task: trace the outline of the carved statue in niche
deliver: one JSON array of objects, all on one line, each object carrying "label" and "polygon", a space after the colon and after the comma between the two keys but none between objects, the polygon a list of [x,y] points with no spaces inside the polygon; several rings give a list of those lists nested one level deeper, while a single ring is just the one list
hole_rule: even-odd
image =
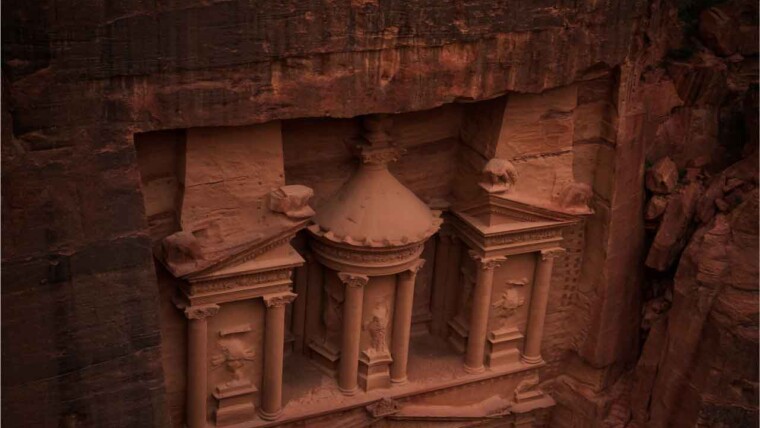
[{"label": "carved statue in niche", "polygon": [[507,320],[516,313],[517,309],[525,303],[525,299],[524,294],[521,289],[527,284],[527,279],[525,278],[518,280],[514,280],[508,281],[501,295],[497,301],[492,304],[492,306],[495,310],[497,318],[495,330],[505,327]]},{"label": "carved statue in niche", "polygon": [[514,186],[518,177],[517,170],[511,162],[507,160],[497,158],[493,158],[487,162],[482,171],[482,178],[479,185],[489,193],[501,193],[510,191]]},{"label": "carved statue in niche", "polygon": [[342,323],[344,295],[342,286],[337,283],[328,281],[325,285],[325,294],[326,296],[325,307],[322,313],[323,322],[325,327],[325,331],[324,342],[336,345],[339,343]]},{"label": "carved statue in niche", "polygon": [[243,379],[243,369],[247,363],[254,360],[256,354],[252,347],[248,346],[240,337],[227,337],[219,340],[218,345],[221,352],[211,358],[212,367],[219,367],[223,365],[231,373],[233,378],[221,386],[225,387],[232,387],[247,383],[249,382]]},{"label": "carved statue in niche", "polygon": [[367,352],[369,356],[387,353],[387,346],[386,339],[389,316],[388,315],[389,310],[384,301],[378,301],[372,311],[370,320],[365,324],[364,328],[369,332],[371,340],[370,348]]}]

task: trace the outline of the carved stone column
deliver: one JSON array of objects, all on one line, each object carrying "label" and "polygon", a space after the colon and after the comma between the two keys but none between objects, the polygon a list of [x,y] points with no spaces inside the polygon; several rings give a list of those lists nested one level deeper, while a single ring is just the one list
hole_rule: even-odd
[{"label": "carved stone column", "polygon": [[367,276],[353,273],[339,272],[338,277],[345,285],[345,298],[343,308],[343,329],[338,381],[340,391],[346,395],[354,395],[357,389],[358,367],[360,347],[364,286],[370,281]]},{"label": "carved stone column", "polygon": [[403,384],[407,382],[407,367],[413,305],[415,278],[417,273],[424,264],[424,260],[420,259],[408,270],[399,274],[397,286],[394,313],[392,344],[392,349],[391,353],[393,360],[391,367],[391,382],[395,384]]},{"label": "carved stone column", "polygon": [[190,306],[184,309],[184,313],[188,320],[188,367],[187,382],[186,423],[189,428],[199,428],[206,427],[208,390],[207,383],[207,335],[207,318],[216,315],[219,310],[219,306],[214,304]]},{"label": "carved stone column", "polygon": [[522,361],[527,364],[536,364],[542,362],[541,352],[541,343],[543,334],[545,317],[548,304],[549,291],[554,259],[565,252],[560,247],[540,251],[540,258],[538,258],[535,273],[535,277],[531,300],[527,325],[525,343],[522,357]]},{"label": "carved stone column", "polygon": [[491,304],[491,296],[493,284],[494,269],[507,259],[503,257],[497,257],[483,258],[470,250],[469,254],[476,262],[477,267],[476,282],[473,292],[472,306],[469,323],[469,330],[464,369],[470,373],[478,373],[484,371],[484,357],[488,323]]},{"label": "carved stone column", "polygon": [[274,420],[280,416],[282,408],[282,384],[285,330],[285,306],[296,298],[296,294],[287,292],[262,296],[267,309],[266,314],[264,352],[264,364],[261,403],[259,411],[263,420]]}]

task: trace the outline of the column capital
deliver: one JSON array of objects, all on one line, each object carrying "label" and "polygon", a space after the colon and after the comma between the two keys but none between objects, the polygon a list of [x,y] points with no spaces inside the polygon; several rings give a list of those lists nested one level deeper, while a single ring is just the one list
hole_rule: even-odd
[{"label": "column capital", "polygon": [[369,277],[365,275],[353,273],[343,272],[338,272],[338,276],[341,281],[347,286],[356,287],[362,287],[366,285],[369,281]]},{"label": "column capital", "polygon": [[184,313],[187,318],[193,320],[202,320],[208,317],[214,316],[218,313],[219,309],[219,305],[213,304],[208,304],[204,305],[189,306],[184,309]]},{"label": "column capital", "polygon": [[502,256],[498,257],[484,257],[472,250],[468,250],[468,255],[477,263],[479,268],[485,270],[491,270],[497,268],[507,260],[507,258]]},{"label": "column capital", "polygon": [[292,302],[297,296],[297,294],[290,292],[284,292],[282,293],[278,293],[266,295],[262,296],[265,304],[267,308],[284,306]]},{"label": "column capital", "polygon": [[540,252],[541,254],[541,259],[544,261],[550,260],[560,256],[564,254],[566,251],[565,249],[557,247],[557,248],[542,249]]},{"label": "column capital", "polygon": [[420,258],[414,262],[413,263],[408,269],[400,273],[403,274],[414,276],[421,270],[425,263],[425,260]]}]

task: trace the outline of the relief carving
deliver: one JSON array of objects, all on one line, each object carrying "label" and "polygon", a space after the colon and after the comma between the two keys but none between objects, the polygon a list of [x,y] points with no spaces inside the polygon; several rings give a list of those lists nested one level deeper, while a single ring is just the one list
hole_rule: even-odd
[{"label": "relief carving", "polygon": [[353,262],[375,264],[384,264],[404,261],[412,257],[420,251],[422,244],[414,245],[414,246],[393,251],[375,252],[370,253],[361,251],[354,251],[345,249],[341,249],[326,245],[315,240],[314,239],[311,243],[315,250],[332,258],[345,260]]},{"label": "relief carving", "polygon": [[564,211],[579,214],[588,214],[592,213],[589,204],[593,196],[593,192],[590,186],[584,183],[570,183],[563,188],[558,197],[555,203]]},{"label": "relief carving", "polygon": [[503,193],[512,190],[518,177],[517,170],[511,162],[503,159],[493,158],[487,162],[482,171],[482,179],[478,185],[490,193]]},{"label": "relief carving", "polygon": [[469,256],[475,260],[478,268],[484,270],[492,270],[500,266],[506,261],[506,257],[484,257],[471,250],[468,251]]},{"label": "relief carving", "polygon": [[286,185],[272,191],[269,196],[269,209],[274,212],[281,213],[290,218],[299,219],[307,218],[312,216],[316,213],[308,204],[309,200],[313,197],[314,193],[312,189],[306,186],[300,185]]},{"label": "relief carving", "polygon": [[217,368],[223,366],[232,374],[232,379],[216,387],[220,389],[230,388],[250,383],[251,382],[243,377],[243,369],[249,362],[253,361],[256,355],[254,350],[244,342],[242,338],[236,337],[224,337],[219,340],[217,344],[220,350],[220,352],[211,358],[212,367]]},{"label": "relief carving", "polygon": [[368,331],[371,339],[370,343],[371,345],[367,353],[370,357],[381,354],[388,354],[386,341],[388,322],[389,324],[389,310],[387,304],[383,301],[378,301],[372,311],[370,321],[365,324],[364,329]]},{"label": "relief carving", "polygon": [[527,279],[524,278],[519,280],[508,281],[498,300],[492,304],[497,317],[497,324],[495,329],[498,330],[506,326],[507,320],[516,313],[518,308],[525,304],[525,297],[522,289],[527,283]]},{"label": "relief carving", "polygon": [[563,248],[553,248],[551,249],[541,250],[541,257],[543,261],[545,261],[558,257],[562,255],[566,252]]},{"label": "relief carving", "polygon": [[379,418],[397,413],[400,409],[398,403],[390,398],[386,397],[370,405],[366,406],[366,410],[375,418]]},{"label": "relief carving", "polygon": [[359,274],[349,273],[343,272],[339,272],[338,275],[339,279],[347,286],[354,287],[362,287],[366,285],[369,280],[368,276]]},{"label": "relief carving", "polygon": [[269,295],[265,295],[263,298],[265,304],[267,308],[283,306],[288,304],[292,302],[298,296],[294,293],[278,293],[280,294]]},{"label": "relief carving", "polygon": [[184,312],[186,317],[191,320],[202,320],[208,317],[213,316],[217,314],[219,310],[219,306],[214,304],[210,304],[208,305],[204,305],[185,307]]}]

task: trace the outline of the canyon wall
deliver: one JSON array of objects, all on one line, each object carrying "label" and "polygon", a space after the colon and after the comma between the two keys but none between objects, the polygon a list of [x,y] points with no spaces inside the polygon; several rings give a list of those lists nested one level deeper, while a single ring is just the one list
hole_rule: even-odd
[{"label": "canyon wall", "polygon": [[[165,382],[160,354],[176,356],[176,350],[161,346],[158,289],[151,250],[152,236],[176,229],[170,207],[145,203],[138,162],[144,141],[134,135],[154,131],[217,126],[245,126],[281,120],[285,176],[297,182],[313,182],[313,174],[328,178],[315,185],[317,202],[340,184],[350,171],[347,154],[336,141],[355,134],[355,115],[412,112],[399,116],[402,143],[412,153],[433,155],[432,169],[467,180],[478,162],[495,155],[514,157],[526,183],[557,183],[537,189],[539,199],[551,199],[561,183],[573,180],[592,185],[594,214],[570,241],[578,252],[567,256],[555,276],[572,269],[578,281],[553,287],[546,344],[551,355],[549,388],[558,402],[552,423],[557,426],[590,426],[606,419],[620,400],[637,401],[629,383],[639,350],[642,294],[646,228],[643,218],[645,164],[670,154],[681,167],[701,154],[713,155],[736,116],[721,111],[744,112],[740,104],[725,102],[721,90],[756,79],[756,66],[734,55],[757,59],[745,34],[708,38],[720,58],[662,61],[671,51],[682,48],[683,29],[677,6],[657,1],[625,0],[468,2],[408,1],[271,2],[257,5],[246,2],[105,2],[90,0],[82,2],[7,2],[3,4],[2,258],[3,422],[11,426],[166,426],[170,420],[166,394],[177,393],[184,386]],[[412,189],[431,199],[457,190],[458,179],[440,183],[403,160],[395,167]],[[304,167],[300,151],[333,165],[328,175]],[[165,179],[159,191],[172,193],[174,171],[157,166],[154,177]],[[187,144],[181,131],[167,131],[171,139]],[[176,159],[168,149],[147,158]],[[722,323],[717,331],[731,331],[731,323]],[[429,121],[443,126],[414,128]]]}]

